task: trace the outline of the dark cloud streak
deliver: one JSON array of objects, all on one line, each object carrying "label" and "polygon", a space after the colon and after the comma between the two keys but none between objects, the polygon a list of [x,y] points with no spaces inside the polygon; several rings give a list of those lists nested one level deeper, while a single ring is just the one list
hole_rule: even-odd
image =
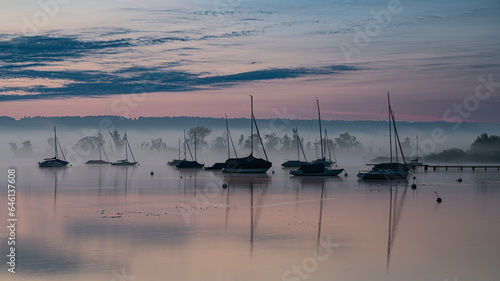
[{"label": "dark cloud streak", "polygon": [[[0,67],[0,79],[42,79],[48,81],[52,80],[60,82],[58,86],[48,85],[4,86],[0,88],[0,101],[25,100],[79,97],[100,97],[110,95],[150,92],[166,92],[191,91],[203,89],[211,89],[219,87],[228,87],[244,83],[267,80],[288,79],[308,76],[331,75],[346,71],[356,70],[354,66],[340,65],[332,65],[315,67],[270,68],[231,74],[219,75],[210,75],[210,73],[195,73],[183,70],[174,70],[173,67],[181,66],[181,62],[162,62],[149,67],[132,65],[124,63],[122,68],[107,72],[105,66],[99,70],[83,69],[60,70],[60,63],[74,63],[73,60],[83,60],[87,57],[111,54],[118,54],[137,46],[163,44],[174,41],[184,41],[191,40],[186,37],[140,37],[135,39],[125,38],[106,40],[102,38],[94,40],[81,40],[71,36],[61,37],[39,35],[12,38],[8,40],[0,41],[0,61],[4,63]],[[256,31],[237,31],[218,35],[209,35],[194,39],[199,41],[214,40],[231,37],[252,36]],[[52,65],[57,65],[57,70],[53,69]]]},{"label": "dark cloud streak", "polygon": [[110,74],[94,71],[49,72],[32,70],[28,72],[23,72],[24,77],[35,78],[65,79],[75,81],[63,87],[55,87],[37,86],[28,88],[12,87],[4,88],[0,91],[22,91],[33,94],[17,95],[0,95],[0,101],[76,97],[91,97],[148,92],[162,92],[189,91],[219,87],[226,87],[238,84],[265,80],[288,79],[308,76],[331,75],[346,71],[358,70],[352,66],[338,65],[329,65],[331,66],[308,68],[276,68],[225,75],[209,76],[182,71],[157,69],[135,68],[129,68],[128,71],[133,71],[135,75],[128,77],[124,77],[120,74],[127,72],[127,68],[118,73]]}]

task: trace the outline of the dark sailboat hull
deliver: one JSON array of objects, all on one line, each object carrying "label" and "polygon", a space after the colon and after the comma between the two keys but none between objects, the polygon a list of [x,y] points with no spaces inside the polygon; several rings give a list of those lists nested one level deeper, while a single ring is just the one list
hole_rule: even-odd
[{"label": "dark sailboat hull", "polygon": [[198,169],[203,167],[204,165],[205,164],[201,164],[196,161],[192,161],[184,160],[175,166],[178,168],[184,169]]},{"label": "dark sailboat hull", "polygon": [[110,164],[110,162],[102,160],[90,160],[85,163],[86,164]]},{"label": "dark sailboat hull", "polygon": [[299,169],[295,170],[289,172],[289,174],[296,176],[337,176],[345,169],[330,169],[326,167],[325,167],[323,163],[318,163],[320,164],[306,164],[302,165]]},{"label": "dark sailboat hull", "polygon": [[211,166],[209,167],[204,167],[204,170],[214,170],[221,171],[224,167],[225,169],[225,163],[216,163]]},{"label": "dark sailboat hull", "polygon": [[371,171],[367,172],[361,172],[357,174],[358,178],[363,179],[393,179],[406,179],[412,167],[408,164],[396,163],[381,163],[374,166]]},{"label": "dark sailboat hull", "polygon": [[290,160],[281,164],[282,167],[299,167],[305,164],[308,164],[308,162],[297,160]]},{"label": "dark sailboat hull", "polygon": [[225,162],[225,166],[222,170],[222,172],[229,173],[266,173],[272,165],[272,163],[266,160],[260,158],[256,158],[251,155],[243,158],[230,158]]},{"label": "dark sailboat hull", "polygon": [[115,162],[111,162],[110,164],[114,166],[133,166],[139,163],[137,162],[130,162],[126,160],[122,160]]},{"label": "dark sailboat hull", "polygon": [[55,158],[53,159],[46,159],[46,160],[42,162],[38,162],[38,166],[41,167],[63,167],[68,165],[70,163],[67,161],[62,160]]},{"label": "dark sailboat hull", "polygon": [[171,166],[175,166],[179,164],[182,160],[180,159],[175,159],[166,163]]}]

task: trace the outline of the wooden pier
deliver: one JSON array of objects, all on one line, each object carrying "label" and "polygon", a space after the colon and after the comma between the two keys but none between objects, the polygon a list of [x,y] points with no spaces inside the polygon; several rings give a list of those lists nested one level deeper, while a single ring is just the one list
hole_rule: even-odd
[{"label": "wooden pier", "polygon": [[483,169],[486,171],[489,169],[495,169],[500,172],[500,165],[416,165],[412,167],[415,169],[419,167],[424,167],[422,168],[426,171],[430,168],[435,171],[436,170],[443,169],[448,170],[449,168],[452,169],[464,170],[464,168],[467,169],[472,169],[473,172],[477,169]]}]

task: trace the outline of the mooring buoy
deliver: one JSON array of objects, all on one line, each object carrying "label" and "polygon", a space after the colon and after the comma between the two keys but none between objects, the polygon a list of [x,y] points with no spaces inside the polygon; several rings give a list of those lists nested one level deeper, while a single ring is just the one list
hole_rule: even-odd
[{"label": "mooring buoy", "polygon": [[441,203],[442,202],[442,198],[438,195],[437,191],[433,192],[436,194],[437,198],[437,203]]}]

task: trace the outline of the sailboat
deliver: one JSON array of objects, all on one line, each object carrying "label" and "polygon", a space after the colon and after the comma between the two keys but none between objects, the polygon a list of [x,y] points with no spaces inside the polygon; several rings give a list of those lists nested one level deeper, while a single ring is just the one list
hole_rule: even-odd
[{"label": "sailboat", "polygon": [[[360,171],[357,176],[362,179],[406,179],[408,175],[412,165],[407,164],[401,146],[398,135],[393,111],[390,104],[390,97],[388,92],[388,101],[389,123],[389,133],[390,155],[390,163],[380,163],[374,165],[371,171],[366,172]],[[396,156],[396,161],[393,163],[392,134],[393,129],[394,131],[394,137]],[[402,156],[403,163],[398,163],[398,146]]]},{"label": "sailboat", "polygon": [[345,169],[331,169],[327,167],[322,163],[317,163],[319,164],[305,164],[298,168],[300,169],[290,171],[289,174],[296,176],[337,176]]},{"label": "sailboat", "polygon": [[[251,151],[249,156],[241,158],[230,158],[225,162],[225,166],[222,170],[222,172],[229,173],[266,173],[272,164],[269,160],[268,162],[267,154],[264,147],[262,143],[257,125],[253,112],[253,96],[249,96],[251,97],[251,133],[250,137],[251,147]],[[253,156],[253,126],[255,125],[259,139],[261,143],[266,160],[261,158],[257,158]]]},{"label": "sailboat", "polygon": [[304,164],[299,167],[299,169],[290,171],[289,174],[296,176],[337,176],[345,169],[332,169],[328,168],[333,163],[328,160],[327,161],[325,155],[324,157],[325,150],[323,145],[323,141],[321,125],[320,110],[319,105],[319,101],[317,98],[318,115],[320,130],[321,159],[318,159],[310,163]]},{"label": "sailboat", "polygon": [[[296,127],[294,131],[294,137],[296,141],[297,147],[297,159],[299,160],[289,160],[281,164],[282,167],[299,167],[304,164],[308,164],[299,135],[298,134],[298,128]],[[300,158],[300,150],[301,150],[305,161],[301,161]]]},{"label": "sailboat", "polygon": [[181,152],[180,137],[179,139],[179,143],[178,150],[179,156],[178,154],[178,159],[174,159],[171,161],[167,162],[167,164],[171,166],[175,166],[181,162],[182,160],[180,156]]},{"label": "sailboat", "polygon": [[[230,152],[230,144],[231,142],[236,158],[237,156],[237,154],[229,131],[228,124],[227,115],[225,115],[226,129],[226,133],[227,149],[228,157],[229,159],[231,155]],[[204,170],[210,170],[221,171],[225,166],[225,162],[217,162],[219,163],[214,163],[212,166],[208,167],[204,167]]]},{"label": "sailboat", "polygon": [[321,158],[313,161],[312,160],[311,164],[322,164],[327,167],[332,166],[330,165],[334,164],[331,160],[327,160],[324,154],[325,154],[324,144],[323,146],[324,141],[322,135],[321,117],[320,112],[319,100],[317,99],[316,98],[317,103],[318,115],[319,128],[320,136],[320,142],[321,154]]},{"label": "sailboat", "polygon": [[421,166],[423,165],[423,161],[419,160],[419,148],[418,135],[416,138],[416,158],[410,160],[412,161],[409,164],[413,166]]},{"label": "sailboat", "polygon": [[[108,164],[110,163],[108,159],[105,151],[102,144],[102,135],[100,131],[98,131],[98,137],[99,155],[99,160],[89,160],[84,164]],[[103,152],[106,159],[106,161],[102,160],[102,152]]]},{"label": "sailboat", "polygon": [[[119,160],[115,162],[111,162],[110,164],[114,166],[133,166],[139,163],[136,161],[129,144],[126,132],[125,131],[124,138],[125,148],[126,154],[126,158],[122,160]],[[133,159],[133,162],[128,161],[128,151],[130,151],[130,153]]]},{"label": "sailboat", "polygon": [[[196,133],[194,136],[194,143],[195,157],[192,156],[191,151],[188,144],[186,139],[185,132],[184,133],[184,159],[179,162],[176,166],[178,168],[187,168],[194,169],[201,168],[205,165],[203,164],[201,164],[196,161]],[[186,145],[193,160],[194,161],[190,161],[186,159]]]},{"label": "sailboat", "polygon": [[[38,162],[38,166],[41,167],[63,167],[69,164],[69,163],[65,158],[64,154],[60,146],[56,133],[56,126],[54,126],[54,140],[55,156],[52,158],[45,158],[43,162]],[[58,156],[58,146],[61,151],[64,160],[59,159]]]}]

